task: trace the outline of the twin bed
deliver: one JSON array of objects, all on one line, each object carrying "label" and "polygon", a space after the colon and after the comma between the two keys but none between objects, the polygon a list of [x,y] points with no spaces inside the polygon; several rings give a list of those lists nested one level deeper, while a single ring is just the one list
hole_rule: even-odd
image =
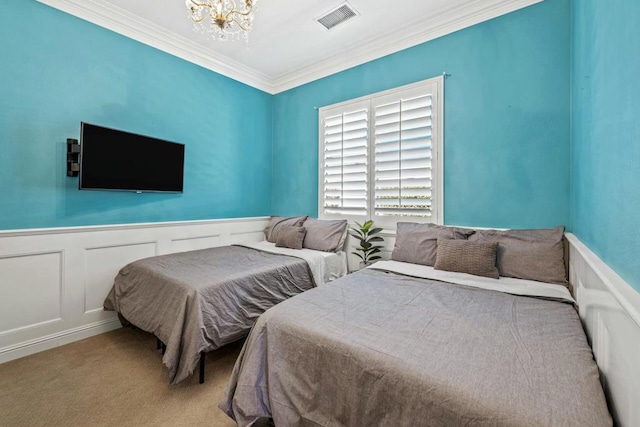
[{"label": "twin bed", "polygon": [[[132,263],[121,269],[104,304],[105,309],[117,311],[124,323],[130,323],[141,329],[154,334],[164,345],[163,363],[168,367],[170,383],[176,384],[188,378],[200,363],[200,382],[204,381],[204,354],[245,337],[260,314],[269,308],[295,295],[345,275],[347,271],[346,256],[342,249],[347,221],[332,221],[320,222],[306,217],[286,218],[275,217],[265,231],[266,241],[257,244],[227,246],[147,258]],[[278,239],[292,228],[316,231],[297,242],[300,250],[278,245]],[[306,245],[322,249],[302,248],[306,237],[310,238]]]},{"label": "twin bed", "polygon": [[[298,257],[268,252],[280,248],[237,247],[209,249],[167,260],[153,258],[145,261],[153,272],[155,290],[126,289],[116,281],[114,309],[140,328],[153,332],[167,344],[165,359],[173,382],[180,382],[195,368],[199,354],[238,339],[252,329],[235,365],[225,397],[218,405],[241,426],[252,426],[268,417],[278,426],[411,426],[415,425],[560,426],[608,426],[612,424],[595,363],[566,280],[562,241],[563,229],[505,231],[463,229],[423,224],[399,223],[393,257],[335,281],[328,280],[346,273],[328,252],[317,262],[300,259],[299,250],[285,249]],[[191,270],[198,270],[190,287],[176,277]],[[158,310],[141,309],[144,300],[155,300]],[[135,296],[125,304],[121,296],[127,292]],[[209,272],[199,264],[214,260]],[[170,308],[170,301],[178,299],[180,308]],[[173,262],[184,263],[182,274]],[[258,279],[247,280],[241,270]]]}]

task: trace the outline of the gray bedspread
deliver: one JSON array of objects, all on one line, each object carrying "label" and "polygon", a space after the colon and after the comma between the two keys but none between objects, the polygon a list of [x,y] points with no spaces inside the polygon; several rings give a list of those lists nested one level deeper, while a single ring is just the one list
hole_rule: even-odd
[{"label": "gray bedspread", "polygon": [[608,426],[612,424],[594,360],[574,306],[567,303],[520,296],[366,269],[292,298],[267,311],[258,320],[247,340],[235,366],[225,397],[218,406],[242,426],[250,425],[259,417],[272,417],[277,426]]},{"label": "gray bedspread", "polygon": [[136,261],[122,268],[115,279],[113,287],[104,303],[104,309],[117,311],[127,320],[139,328],[154,334],[167,345],[163,361],[169,370],[171,384],[175,384],[187,378],[198,365],[200,352],[211,351],[245,336],[262,313],[269,308],[291,297],[315,286],[308,264],[303,259],[270,253],[239,246],[227,246],[154,257]]}]

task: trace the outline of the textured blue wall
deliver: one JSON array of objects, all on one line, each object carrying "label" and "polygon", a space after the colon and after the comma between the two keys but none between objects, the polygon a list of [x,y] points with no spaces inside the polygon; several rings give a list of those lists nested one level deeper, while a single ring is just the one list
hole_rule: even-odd
[{"label": "textured blue wall", "polygon": [[640,3],[635,0],[616,0],[604,2],[600,0],[575,0],[573,8],[573,33],[572,108],[572,220],[574,233],[600,257],[637,290],[640,291],[640,24]]},{"label": "textured blue wall", "polygon": [[445,222],[450,224],[503,227],[543,227],[569,223],[570,94],[570,0],[548,0],[519,11],[365,64],[277,95],[274,102],[274,120],[272,210],[274,214],[317,214],[318,159],[318,114],[315,108],[426,79],[447,72],[452,75],[445,83]]},{"label": "textured blue wall", "polygon": [[[270,215],[272,96],[31,0],[3,0],[0,4],[0,229],[184,220]],[[184,194],[179,195],[79,191],[77,178],[66,178],[66,137],[79,137],[80,120],[184,143],[186,147]]]}]

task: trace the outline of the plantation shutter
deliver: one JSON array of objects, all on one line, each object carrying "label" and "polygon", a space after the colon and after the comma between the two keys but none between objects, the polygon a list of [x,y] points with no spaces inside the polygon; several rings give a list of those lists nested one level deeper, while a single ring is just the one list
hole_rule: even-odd
[{"label": "plantation shutter", "polygon": [[443,216],[442,170],[443,116],[443,76],[321,108],[319,112],[319,151],[318,216],[325,219],[345,218],[355,221],[374,220],[379,227],[394,228],[397,221],[406,220],[441,223]]},{"label": "plantation shutter", "polygon": [[344,108],[338,108],[321,112],[321,136],[323,149],[320,154],[322,187],[321,198],[322,214],[339,216],[348,215],[366,216],[368,211],[368,159],[369,111],[368,102],[352,104]]},{"label": "plantation shutter", "polygon": [[374,185],[374,198],[373,215],[380,217],[412,217],[431,218],[433,213],[432,196],[432,184],[434,164],[433,133],[434,113],[433,115],[434,94],[421,88],[375,99],[373,103]]}]

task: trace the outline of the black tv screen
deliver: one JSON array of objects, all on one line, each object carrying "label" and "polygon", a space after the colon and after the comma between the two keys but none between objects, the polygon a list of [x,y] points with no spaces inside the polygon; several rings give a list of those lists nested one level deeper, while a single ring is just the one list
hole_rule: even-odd
[{"label": "black tv screen", "polygon": [[144,192],[183,192],[184,152],[185,146],[181,144],[89,124],[82,122],[81,133],[79,188],[86,190],[110,190]]}]

